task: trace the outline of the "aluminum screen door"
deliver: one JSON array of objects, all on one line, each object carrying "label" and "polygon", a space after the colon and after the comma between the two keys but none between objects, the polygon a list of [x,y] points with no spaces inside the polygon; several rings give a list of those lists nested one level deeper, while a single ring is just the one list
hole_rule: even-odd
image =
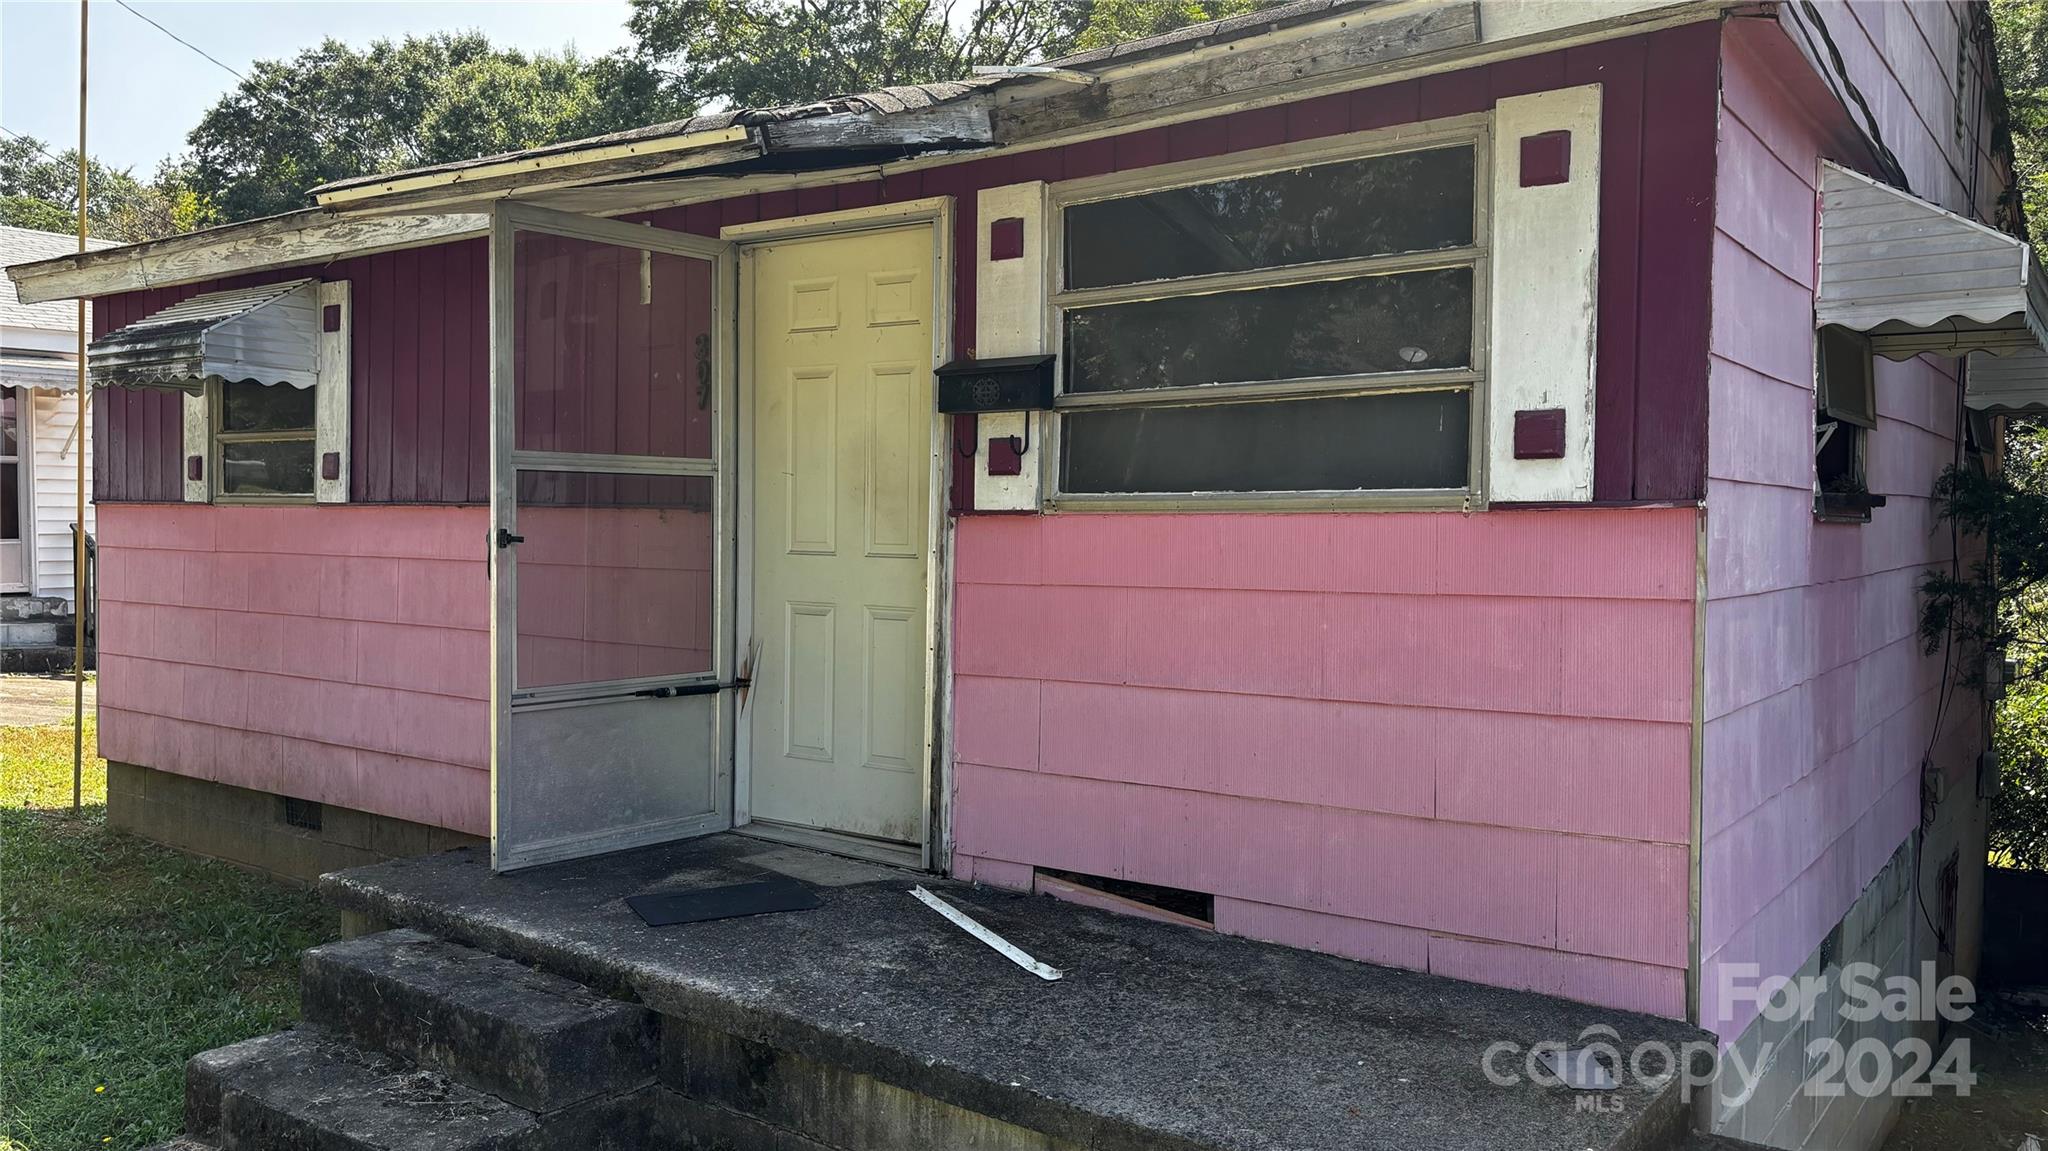
[{"label": "aluminum screen door", "polygon": [[731,822],[731,698],[729,518],[729,380],[732,264],[725,244],[669,231],[509,204],[495,212],[491,244],[492,660],[492,866],[505,870],[723,830]]}]

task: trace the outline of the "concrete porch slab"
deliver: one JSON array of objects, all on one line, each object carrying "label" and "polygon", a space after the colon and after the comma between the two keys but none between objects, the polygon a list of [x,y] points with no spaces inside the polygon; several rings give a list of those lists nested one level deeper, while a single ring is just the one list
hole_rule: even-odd
[{"label": "concrete porch slab", "polygon": [[[1628,1084],[1591,1107],[1565,1088],[1496,1087],[1481,1070],[1489,1044],[1574,1040],[1596,1023],[1613,1028],[1620,1051],[1654,1040],[1675,1049],[1706,1034],[1680,1023],[1340,959],[842,859],[729,834],[496,876],[473,849],[331,873],[320,884],[329,901],[381,924],[414,926],[640,999],[661,1013],[818,1061],[1087,1147],[1486,1149],[1544,1151],[1677,1148],[1689,1119],[1675,1088]],[[621,901],[633,893],[755,880],[771,874],[792,875],[819,888],[820,909],[649,929]],[[1056,983],[1032,977],[907,894],[920,883],[1066,975]]]}]

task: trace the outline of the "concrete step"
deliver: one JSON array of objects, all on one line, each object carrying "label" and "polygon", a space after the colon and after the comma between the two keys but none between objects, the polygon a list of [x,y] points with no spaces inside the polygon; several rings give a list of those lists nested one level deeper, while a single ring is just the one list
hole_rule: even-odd
[{"label": "concrete step", "polygon": [[17,620],[0,621],[0,647],[56,646],[70,644],[75,631],[69,616],[60,619]]},{"label": "concrete step", "polygon": [[537,1112],[551,1112],[596,1096],[627,1092],[653,1081],[659,1056],[657,1017],[642,1006],[605,997],[579,984],[529,968],[517,962],[406,928],[315,947],[302,956],[302,1010],[307,1021],[335,1029],[365,1048],[400,1056],[449,1075],[452,1079]]},{"label": "concrete step", "polygon": [[9,595],[0,597],[0,622],[45,619],[55,617],[69,617],[68,601],[60,597]]},{"label": "concrete step", "polygon": [[539,1126],[534,1114],[400,1059],[369,1053],[338,1037],[308,1027],[253,1039],[195,1056],[186,1067],[186,1138],[210,1141],[227,1151],[521,1151],[538,1146]]}]

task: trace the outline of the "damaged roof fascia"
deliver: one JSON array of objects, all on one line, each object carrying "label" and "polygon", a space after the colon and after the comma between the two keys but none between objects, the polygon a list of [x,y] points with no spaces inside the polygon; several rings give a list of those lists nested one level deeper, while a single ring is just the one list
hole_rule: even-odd
[{"label": "damaged roof fascia", "polygon": [[562,169],[617,166],[629,172],[640,167],[652,169],[676,153],[722,148],[729,145],[758,146],[747,126],[737,125],[658,138],[650,138],[574,150],[553,149],[511,154],[502,159],[420,171],[336,182],[313,190],[316,201],[321,207],[337,207],[371,198],[398,197],[410,192],[460,185],[467,190],[524,182],[534,175]]},{"label": "damaged roof fascia", "polygon": [[[962,80],[900,86],[795,105],[730,111],[588,139],[392,174],[341,179],[311,190],[320,206],[344,209],[420,208],[437,200],[471,200],[485,194],[501,196],[715,165],[671,156],[750,142],[764,158],[777,153],[891,148],[910,153],[931,149],[972,149],[1000,143],[989,121],[997,89],[1036,81],[1071,90],[1073,74],[1118,76],[1130,70],[1173,66],[1203,49],[1286,35],[1297,41],[1319,31],[1342,31],[1344,18],[1383,8],[1426,24],[1453,24],[1469,28],[1468,42],[1477,38],[1477,0],[1431,3],[1418,0],[1297,0],[1261,12],[1190,27],[1049,62],[1045,67],[1061,73],[991,72]],[[1438,46],[1404,32],[1408,53],[1428,51]],[[574,178],[534,184],[534,173],[558,170]],[[1375,41],[1382,55],[1399,48]],[[1021,98],[1036,103],[1046,96],[1033,94]],[[738,156],[714,162],[735,163],[748,157]]]},{"label": "damaged roof fascia", "polygon": [[[912,151],[931,146],[986,146],[989,142],[986,108],[975,98],[1003,81],[1003,77],[978,77],[968,80],[904,86],[778,108],[735,110],[578,141],[378,176],[352,177],[311,190],[320,206],[335,208],[423,203],[435,198],[474,198],[481,193],[503,195],[740,162],[777,151],[887,147]],[[561,172],[561,178],[534,180],[536,173]]]},{"label": "damaged roof fascia", "polygon": [[[635,188],[662,178],[693,178],[728,182],[751,176],[783,175],[800,184],[813,174],[877,169],[877,162],[818,165],[817,158],[838,156],[851,159],[882,154],[892,160],[931,155],[944,162],[990,147],[990,116],[985,104],[971,99],[951,102],[914,113],[849,112],[770,122],[746,128],[746,142],[700,148],[669,158],[635,158],[561,169],[557,179],[537,179],[526,173],[440,182],[370,194],[351,202],[325,205],[345,213],[374,214],[461,210],[487,211],[491,201],[515,198],[542,203],[547,194],[585,190]],[[650,210],[663,205],[649,198],[634,202],[629,195],[615,212]]]}]

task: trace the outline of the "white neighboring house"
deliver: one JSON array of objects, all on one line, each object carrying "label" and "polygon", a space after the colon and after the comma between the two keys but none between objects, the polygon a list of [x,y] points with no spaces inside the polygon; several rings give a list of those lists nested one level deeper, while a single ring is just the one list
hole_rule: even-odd
[{"label": "white neighboring house", "polygon": [[[82,456],[89,462],[89,436],[78,435],[79,398],[76,392],[77,305],[71,300],[22,305],[11,280],[0,275],[0,595],[29,595],[70,600],[74,592],[72,522],[75,517],[76,468]],[[75,253],[76,235],[0,226],[0,267]],[[117,246],[113,240],[88,240],[89,249]],[[90,532],[93,512],[88,503],[85,521]]]}]

